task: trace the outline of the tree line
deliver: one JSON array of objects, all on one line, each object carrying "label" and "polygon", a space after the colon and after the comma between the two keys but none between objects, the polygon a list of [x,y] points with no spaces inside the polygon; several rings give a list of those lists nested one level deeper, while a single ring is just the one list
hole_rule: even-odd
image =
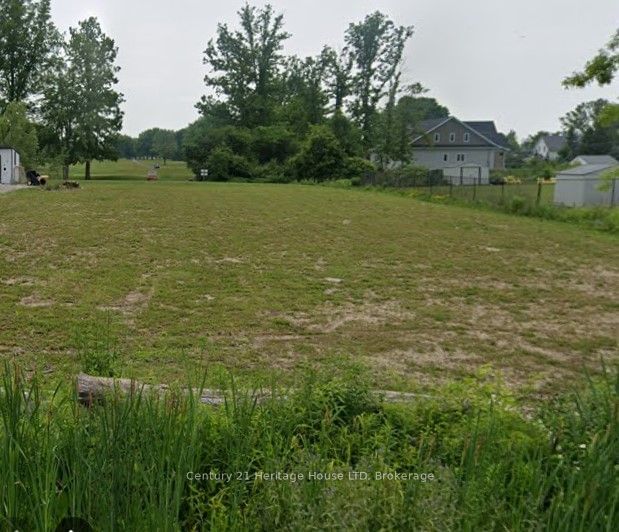
[{"label": "tree line", "polygon": [[[388,168],[393,161],[412,163],[411,139],[424,119],[449,117],[449,110],[427,94],[425,87],[404,79],[402,71],[404,51],[415,30],[410,26],[398,25],[379,10],[349,24],[338,47],[324,46],[316,56],[301,57],[286,54],[284,48],[291,35],[286,31],[284,18],[269,5],[258,7],[246,4],[239,10],[236,24],[220,23],[204,51],[203,61],[208,71],[204,80],[207,92],[196,105],[200,117],[179,132],[153,127],[134,138],[121,134],[123,96],[116,88],[118,81],[117,48],[113,40],[104,33],[96,17],[87,18],[63,35],[51,21],[50,0],[0,0],[0,143],[16,146],[26,166],[44,163],[60,169],[67,178],[69,165],[83,162],[89,179],[91,161],[118,158],[160,158],[186,161],[197,177],[206,169],[210,180],[236,179],[282,181],[354,177],[376,168]],[[560,120],[568,143],[563,155],[566,160],[581,153],[619,153],[617,105],[601,100],[582,103]],[[582,86],[593,81],[608,85],[618,66],[619,31],[604,49],[579,72],[566,79],[567,86]],[[513,131],[507,136],[511,147],[508,162],[515,166],[524,164],[538,138],[548,132],[539,132],[520,142]]]},{"label": "tree line", "polygon": [[67,178],[69,166],[81,162],[86,164],[86,178],[90,178],[90,161],[116,157],[117,138],[122,126],[123,113],[120,108],[124,97],[115,89],[119,68],[116,64],[118,50],[113,40],[103,32],[97,19],[93,17],[83,20],[63,36],[51,21],[50,0],[0,0],[0,142],[9,142],[20,151],[24,164],[31,167],[43,161],[61,168],[63,175]]}]

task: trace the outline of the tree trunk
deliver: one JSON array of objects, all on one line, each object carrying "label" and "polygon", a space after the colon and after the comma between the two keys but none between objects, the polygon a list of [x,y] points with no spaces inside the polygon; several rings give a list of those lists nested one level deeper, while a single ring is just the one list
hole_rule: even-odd
[{"label": "tree trunk", "polygon": [[63,181],[64,179],[65,181],[69,179],[69,167],[65,165],[62,168]]},{"label": "tree trunk", "polygon": [[87,160],[85,164],[85,178],[86,180],[90,180],[91,178],[91,161]]},{"label": "tree trunk", "polygon": [[[219,390],[200,389],[183,389],[175,390],[166,385],[148,385],[129,379],[96,377],[83,374],[79,374],[76,379],[76,387],[79,403],[88,407],[103,403],[110,395],[125,394],[131,395],[136,394],[150,394],[160,397],[166,394],[173,394],[177,393],[184,394],[192,393],[196,401],[202,404],[214,406],[224,405],[226,401],[226,395]],[[389,403],[411,402],[420,398],[437,399],[435,396],[420,394],[379,390],[374,390],[373,394]],[[286,395],[274,395],[270,392],[260,392],[254,391],[249,397],[258,404],[263,403],[269,399],[287,399]]]}]

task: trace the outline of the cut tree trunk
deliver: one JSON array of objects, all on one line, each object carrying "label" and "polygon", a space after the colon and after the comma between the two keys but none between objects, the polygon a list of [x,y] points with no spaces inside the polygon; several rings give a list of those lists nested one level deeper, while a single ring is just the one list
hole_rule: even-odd
[{"label": "cut tree trunk", "polygon": [[[76,381],[79,403],[89,407],[95,404],[102,404],[108,396],[120,393],[130,395],[143,393],[160,396],[174,392],[168,385],[148,385],[129,379],[120,379],[95,377],[84,374],[78,374]],[[187,394],[191,391],[201,404],[215,406],[222,406],[225,402],[227,397],[220,391],[207,389],[199,390],[195,389],[189,390],[181,390],[182,393]],[[407,402],[422,398],[434,400],[434,396],[418,394],[378,390],[373,392],[378,397],[389,403],[396,403]],[[258,392],[251,396],[258,404],[272,397],[271,393]],[[286,399],[286,396],[280,396],[281,399]]]}]

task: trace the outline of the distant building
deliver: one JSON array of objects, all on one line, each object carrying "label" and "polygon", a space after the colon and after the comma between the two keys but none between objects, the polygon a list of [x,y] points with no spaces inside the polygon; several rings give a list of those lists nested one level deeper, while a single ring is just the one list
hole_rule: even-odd
[{"label": "distant building", "polygon": [[619,168],[619,164],[587,164],[563,170],[557,174],[554,198],[555,204],[575,207],[580,206],[607,205],[619,205],[619,183],[617,179],[605,190],[599,190],[603,184],[602,175],[610,170]]},{"label": "distant building", "polygon": [[6,185],[17,184],[20,182],[21,178],[20,155],[16,150],[10,147],[0,145],[0,183]]},{"label": "distant building", "polygon": [[570,164],[575,165],[590,165],[601,164],[612,165],[619,164],[617,160],[613,157],[609,155],[580,155],[572,160]]},{"label": "distant building", "polygon": [[567,142],[565,138],[561,135],[548,135],[540,138],[534,148],[534,155],[546,160],[555,161],[559,158],[561,150],[566,146]]},{"label": "distant building", "polygon": [[442,170],[449,169],[447,173],[453,175],[460,175],[454,168],[466,167],[466,172],[471,172],[472,167],[483,169],[482,174],[487,175],[488,170],[505,168],[506,153],[509,149],[506,137],[498,132],[493,121],[461,121],[454,117],[426,120],[420,123],[419,131],[413,139],[412,147],[414,163],[432,170]]}]

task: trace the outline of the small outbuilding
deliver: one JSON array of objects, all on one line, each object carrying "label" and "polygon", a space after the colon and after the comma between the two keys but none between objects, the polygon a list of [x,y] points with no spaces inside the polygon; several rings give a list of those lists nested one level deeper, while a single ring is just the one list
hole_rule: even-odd
[{"label": "small outbuilding", "polygon": [[598,164],[615,165],[619,163],[615,158],[609,155],[579,155],[570,162],[571,165],[591,165]]},{"label": "small outbuilding", "polygon": [[617,178],[606,186],[602,178],[603,174],[611,170],[619,168],[617,164],[588,164],[563,170],[556,176],[556,183],[554,197],[554,204],[569,206],[612,206],[619,205],[619,185]]},{"label": "small outbuilding", "polygon": [[20,155],[16,150],[10,147],[0,145],[0,184],[9,185],[21,183],[23,172],[20,163]]}]

